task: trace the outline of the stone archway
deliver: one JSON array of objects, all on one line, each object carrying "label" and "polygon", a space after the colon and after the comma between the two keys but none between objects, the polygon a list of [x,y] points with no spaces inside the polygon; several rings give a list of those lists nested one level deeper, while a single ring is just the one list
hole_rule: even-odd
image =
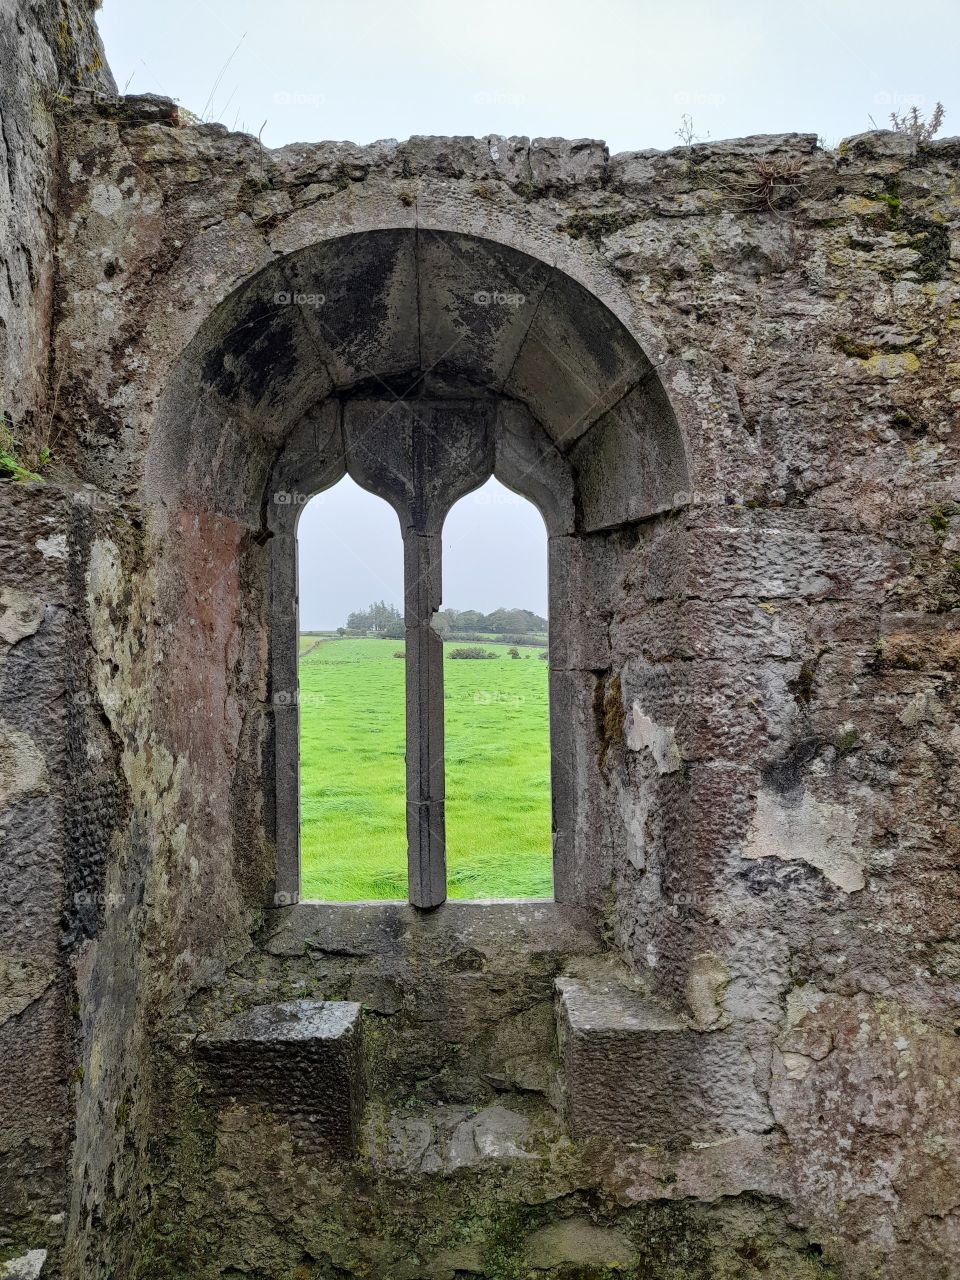
[{"label": "stone archway", "polygon": [[[592,714],[593,671],[603,667],[604,588],[616,572],[616,532],[687,502],[688,472],[682,436],[665,389],[638,341],[602,301],[555,266],[499,242],[447,232],[403,229],[359,232],[323,241],[281,258],[235,289],[202,326],[170,379],[146,465],[144,490],[158,513],[201,513],[245,525],[269,551],[250,576],[260,578],[263,623],[269,635],[269,709],[261,786],[268,792],[276,868],[270,901],[294,902],[298,895],[296,673],[294,541],[297,504],[283,495],[311,496],[346,473],[394,505],[404,531],[407,580],[408,834],[411,903],[428,908],[445,898],[441,648],[429,624],[440,603],[440,528],[453,502],[494,474],[540,507],[550,534],[551,620],[551,736],[555,890],[558,901],[587,904],[603,889],[604,874],[591,847],[595,762],[581,732]],[[204,521],[178,520],[181,535],[206,537]]]}]

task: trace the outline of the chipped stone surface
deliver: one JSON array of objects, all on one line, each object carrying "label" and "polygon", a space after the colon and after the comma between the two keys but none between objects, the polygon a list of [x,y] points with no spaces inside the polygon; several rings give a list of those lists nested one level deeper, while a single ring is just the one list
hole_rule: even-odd
[{"label": "chipped stone surface", "polygon": [[38,539],[35,545],[45,559],[63,560],[67,558],[67,537],[63,534],[56,534],[49,537]]},{"label": "chipped stone surface", "polygon": [[525,1118],[498,1105],[484,1110],[474,1117],[461,1123],[451,1138],[446,1167],[452,1170],[487,1160],[507,1161],[517,1159],[533,1159],[533,1153],[529,1150],[530,1124]]},{"label": "chipped stone surface", "polygon": [[42,964],[35,961],[24,960],[19,957],[0,954],[0,1025],[17,1016],[42,996],[54,981],[55,973],[52,968],[44,968]]},{"label": "chipped stone surface", "polygon": [[48,781],[45,760],[36,743],[25,733],[0,720],[0,810],[13,804],[22,798],[38,795],[46,790]]},{"label": "chipped stone surface", "polygon": [[626,739],[628,748],[633,751],[648,750],[653,757],[659,774],[674,772],[681,767],[681,757],[677,746],[675,732],[672,727],[658,725],[643,712],[639,704],[635,702],[632,709],[632,716],[627,730]]},{"label": "chipped stone surface", "polygon": [[44,611],[42,601],[22,591],[9,587],[2,587],[0,591],[0,638],[10,646],[36,633],[43,621]]},{"label": "chipped stone surface", "polygon": [[541,1229],[530,1238],[526,1247],[526,1261],[529,1266],[542,1270],[565,1266],[609,1268],[614,1271],[625,1270],[635,1262],[636,1254],[628,1238],[616,1229],[598,1227],[588,1220],[568,1219]]},{"label": "chipped stone surface", "polygon": [[44,1273],[44,1265],[48,1255],[45,1249],[32,1250],[21,1256],[4,1263],[1,1274],[4,1280],[38,1280]]},{"label": "chipped stone surface", "polygon": [[694,1024],[702,1031],[727,1025],[731,1021],[724,1008],[724,995],[731,981],[731,975],[721,956],[713,952],[693,957],[687,977],[685,992],[688,1006]]},{"label": "chipped stone surface", "polygon": [[806,792],[797,800],[787,801],[763,789],[758,796],[756,816],[742,854],[745,859],[777,858],[786,861],[800,860],[813,867],[847,894],[863,889],[865,883],[863,855],[857,847],[857,824],[854,816],[839,806],[822,803]]}]

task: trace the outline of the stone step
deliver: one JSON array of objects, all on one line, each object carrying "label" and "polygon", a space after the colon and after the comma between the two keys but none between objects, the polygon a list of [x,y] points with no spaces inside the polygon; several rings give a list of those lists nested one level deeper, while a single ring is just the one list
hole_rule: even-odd
[{"label": "stone step", "polygon": [[356,1150],[364,1098],[361,1046],[361,1005],[355,1002],[302,999],[257,1006],[224,1022],[195,1040],[195,1052],[211,1095],[223,1104],[265,1105],[289,1124],[291,1130],[304,1147],[350,1157]]},{"label": "stone step", "polygon": [[763,1133],[774,1123],[763,1090],[766,1066],[760,1035],[751,1026],[698,1030],[687,1018],[666,1008],[645,994],[613,982],[557,978],[560,1049],[566,1119],[573,1136],[642,1144],[686,1145],[693,1141],[712,1142],[746,1132]]}]

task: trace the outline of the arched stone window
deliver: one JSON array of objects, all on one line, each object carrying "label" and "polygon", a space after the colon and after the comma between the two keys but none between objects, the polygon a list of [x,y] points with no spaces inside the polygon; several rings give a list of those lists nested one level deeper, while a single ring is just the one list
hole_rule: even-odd
[{"label": "arched stone window", "polygon": [[[533,498],[531,476],[551,487],[540,495],[549,531],[562,543],[572,530],[572,485],[564,460],[523,408],[504,400],[449,398],[388,399],[367,397],[326,403],[316,414],[308,415],[286,445],[275,472],[267,508],[273,536],[272,683],[286,709],[293,701],[285,692],[296,689],[297,615],[290,565],[294,558],[297,505],[286,497],[318,492],[346,472],[364,488],[386,499],[397,511],[404,534],[407,713],[407,824],[409,900],[418,907],[438,906],[446,898],[443,646],[431,624],[442,598],[442,526],[453,504],[492,475]],[[277,892],[292,897],[299,874],[299,788],[292,786],[298,752],[296,710],[275,715],[277,774],[277,864],[288,871]],[[570,788],[560,786],[562,767],[569,777],[568,741],[558,733],[552,751],[556,784],[553,789],[555,858],[565,856],[568,832],[556,825]],[[561,614],[550,639],[562,647],[568,620]]]},{"label": "arched stone window", "polygon": [[494,476],[539,507],[549,534],[551,759],[555,898],[561,902],[596,904],[608,883],[596,738],[596,675],[609,666],[608,602],[630,546],[629,527],[685,501],[687,471],[681,433],[656,371],[625,325],[592,293],[548,263],[494,241],[422,228],[360,232],[316,243],[266,267],[226,299],[192,342],[164,406],[165,428],[149,464],[148,487],[158,500],[206,508],[247,524],[252,531],[251,574],[260,573],[269,651],[263,782],[277,850],[271,899],[287,903],[299,898],[297,717],[274,711],[274,697],[296,688],[295,512],[283,495],[312,496],[346,475],[393,505],[404,538],[407,720],[407,813],[409,900],[425,909],[445,900],[442,644],[430,624],[440,603],[442,523],[455,501]]},{"label": "arched stone window", "polygon": [[[536,507],[492,478],[453,507],[443,526],[443,610],[435,624],[445,638],[444,678],[447,860],[449,897],[458,899],[553,898],[550,796],[549,703],[546,637],[547,538],[545,525]],[[466,651],[491,655],[494,660],[454,661]]]},{"label": "arched stone window", "polygon": [[[328,632],[348,622],[349,612],[379,599],[398,604],[402,600],[403,556],[399,525],[389,504],[360,489],[347,477],[306,504],[296,494],[298,565],[298,689],[286,703],[286,714],[299,717],[299,808],[301,896],[322,902],[406,898],[404,665],[392,658],[400,641],[383,639],[337,642]],[[357,645],[376,654],[374,662],[356,662]],[[274,690],[274,715],[285,713]]]}]

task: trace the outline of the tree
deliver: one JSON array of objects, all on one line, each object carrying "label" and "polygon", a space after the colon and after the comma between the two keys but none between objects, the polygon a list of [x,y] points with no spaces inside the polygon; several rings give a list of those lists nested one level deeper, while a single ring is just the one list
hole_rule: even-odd
[{"label": "tree", "polygon": [[347,619],[347,630],[367,632],[371,631],[386,635],[399,628],[402,635],[403,618],[397,608],[381,600],[370,604],[366,609],[351,612]]},{"label": "tree", "polygon": [[444,637],[448,636],[454,629],[458,615],[458,611],[452,610],[441,610],[436,613],[433,622],[433,629],[440,635]]},{"label": "tree", "polygon": [[484,625],[485,617],[481,612],[474,610],[466,610],[457,612],[456,623],[452,629],[458,632],[465,632],[482,630],[486,629]]},{"label": "tree", "polygon": [[[433,628],[443,638],[459,637],[482,638],[484,633],[493,633],[504,637],[503,643],[526,643],[526,637],[543,635],[547,628],[547,620],[530,610],[500,608],[487,615],[477,610],[445,609],[438,611],[433,620]],[[381,600],[348,614],[346,630],[351,632],[372,633],[400,639],[404,634],[404,622],[402,614],[397,608]]]},{"label": "tree", "polygon": [[509,609],[499,608],[485,617],[483,629],[496,633],[511,633],[544,632],[547,627],[547,620],[529,610],[523,609]]}]

